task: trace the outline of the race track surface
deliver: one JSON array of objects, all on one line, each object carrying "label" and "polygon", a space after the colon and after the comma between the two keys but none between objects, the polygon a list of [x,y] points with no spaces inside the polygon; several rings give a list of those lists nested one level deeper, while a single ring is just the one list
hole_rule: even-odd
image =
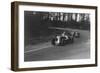
[{"label": "race track surface", "polygon": [[[80,38],[76,38],[74,39],[74,43],[65,45],[66,46],[53,46],[51,43],[51,41],[35,45],[30,45],[25,48],[24,55],[24,61],[40,61],[55,60],[62,60],[77,59],[86,59],[90,58],[90,32],[87,30],[77,30],[80,34]],[[64,30],[66,30],[65,28]]]}]

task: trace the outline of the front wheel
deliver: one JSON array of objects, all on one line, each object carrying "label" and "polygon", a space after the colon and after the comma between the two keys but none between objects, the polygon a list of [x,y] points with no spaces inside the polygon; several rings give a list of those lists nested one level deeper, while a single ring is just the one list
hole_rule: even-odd
[{"label": "front wheel", "polygon": [[51,40],[51,44],[57,46],[60,44],[56,42],[57,40],[58,39],[54,38]]}]

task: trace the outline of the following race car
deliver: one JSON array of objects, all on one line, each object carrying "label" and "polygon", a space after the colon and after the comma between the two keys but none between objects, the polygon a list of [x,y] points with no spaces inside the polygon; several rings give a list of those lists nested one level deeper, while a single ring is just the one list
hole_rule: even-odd
[{"label": "following race car", "polygon": [[80,38],[80,33],[76,31],[70,31],[72,32],[68,32],[68,35],[72,36],[76,38]]},{"label": "following race car", "polygon": [[75,38],[80,38],[80,33],[79,32],[75,32],[74,35]]}]

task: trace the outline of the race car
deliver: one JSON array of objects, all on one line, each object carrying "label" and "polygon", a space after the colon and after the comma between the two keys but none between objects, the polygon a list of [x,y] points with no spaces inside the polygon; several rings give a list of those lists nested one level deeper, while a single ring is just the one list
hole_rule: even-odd
[{"label": "race car", "polygon": [[76,38],[80,38],[80,33],[76,31],[72,31],[67,33],[69,34],[67,35],[75,37]]},{"label": "race car", "polygon": [[79,32],[75,32],[74,35],[75,38],[80,38],[80,33]]},{"label": "race car", "polygon": [[57,35],[53,38],[51,42],[53,44],[51,45],[62,46],[67,45],[67,44],[75,42],[74,41],[74,37],[70,35],[66,34],[65,33],[64,31],[61,35]]}]

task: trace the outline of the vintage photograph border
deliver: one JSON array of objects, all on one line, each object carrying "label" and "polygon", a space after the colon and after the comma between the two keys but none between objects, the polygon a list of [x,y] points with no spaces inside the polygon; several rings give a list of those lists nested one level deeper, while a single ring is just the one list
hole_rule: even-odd
[{"label": "vintage photograph border", "polygon": [[[14,1],[16,2],[12,2],[11,5],[11,70],[16,71],[21,71],[34,70],[38,70],[53,69],[68,68],[84,67],[97,66],[97,7],[95,6],[89,6],[79,5],[75,5],[61,4],[56,4],[44,3],[40,3],[26,2],[22,2]],[[90,9],[94,9],[95,11],[95,64],[91,64],[77,65],[70,65],[58,66],[46,67],[42,67],[28,68],[19,68],[19,59],[18,61],[19,57],[18,59],[19,52],[18,48],[19,44],[18,46],[19,39],[18,41],[19,37],[18,39],[19,34],[18,29],[19,31],[19,24],[18,26],[19,18],[18,20],[19,15],[18,17],[19,13],[18,15],[19,9],[18,5],[19,6],[20,5],[32,5],[30,6],[34,5],[39,6],[43,6],[58,7],[62,7],[67,8],[65,7],[72,8],[77,8]]]}]

